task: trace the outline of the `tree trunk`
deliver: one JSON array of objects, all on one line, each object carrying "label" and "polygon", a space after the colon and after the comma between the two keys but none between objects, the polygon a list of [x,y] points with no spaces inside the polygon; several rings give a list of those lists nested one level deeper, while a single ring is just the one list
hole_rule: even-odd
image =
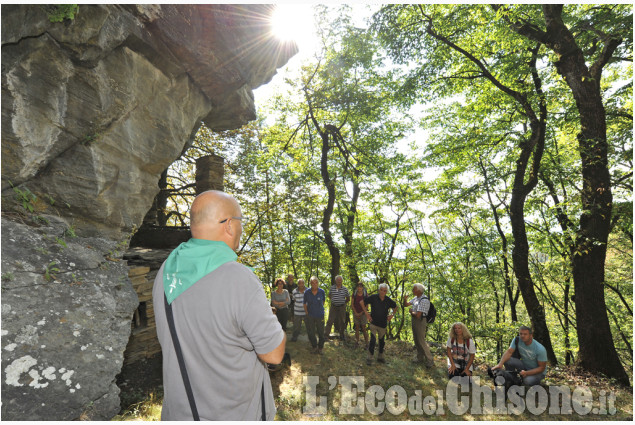
[{"label": "tree trunk", "polygon": [[[583,211],[581,218],[572,259],[578,334],[580,350],[578,359],[581,366],[587,369],[602,372],[627,384],[628,379],[614,346],[607,314],[604,291],[606,249],[609,235],[612,204],[611,182],[608,167],[608,144],[606,138],[606,117],[598,81],[594,80],[586,66],[582,52],[577,46],[562,21],[547,26],[557,26],[559,30],[554,42],[554,49],[560,57],[557,67],[571,88],[580,115],[581,131],[578,135],[579,149],[582,162],[583,186],[581,196]],[[544,7],[547,22],[554,19],[552,9]],[[569,49],[575,49],[572,55]]]},{"label": "tree trunk", "polygon": [[478,160],[483,173],[486,192],[495,222],[496,227],[501,240],[502,249],[501,250],[501,256],[503,264],[503,270],[504,286],[508,296],[510,304],[511,319],[514,324],[518,321],[516,306],[518,298],[514,297],[509,270],[508,251],[508,243],[507,238],[500,224],[500,220],[497,208],[492,199],[489,187],[490,183],[488,178],[487,171],[481,159]]},{"label": "tree trunk", "polygon": [[305,87],[305,98],[309,107],[309,117],[320,137],[322,141],[321,153],[320,170],[321,176],[327,192],[327,204],[323,212],[323,218],[321,224],[324,234],[324,239],[331,257],[330,278],[330,285],[334,284],[334,277],[340,274],[340,252],[332,237],[332,233],[330,229],[330,220],[334,210],[335,198],[336,198],[335,189],[336,175],[331,179],[328,169],[328,154],[330,149],[329,136],[336,137],[336,134],[328,129],[334,126],[326,125],[324,129],[321,128],[314,114],[310,97]]},{"label": "tree trunk", "polygon": [[[562,236],[565,242],[564,244],[565,248],[561,253],[562,258],[566,264],[571,264],[571,255],[575,244],[574,240],[570,237],[570,230],[573,226],[563,205],[560,201],[554,185],[548,177],[541,172],[540,177],[543,182],[548,189],[554,203],[554,207],[556,212],[556,218],[562,229]],[[564,324],[563,328],[564,332],[565,354],[565,364],[570,365],[573,359],[569,334],[571,321],[569,317],[570,297],[571,283],[568,274],[571,270],[563,270],[563,275],[567,275],[565,282],[563,299],[564,305]],[[567,198],[565,193],[564,204],[566,205]]]},{"label": "tree trunk", "polygon": [[288,242],[289,256],[291,263],[291,269],[293,273],[294,277],[298,278],[296,263],[294,255],[293,246],[294,242],[291,231],[291,225],[289,212],[287,210],[287,226]]},{"label": "tree trunk", "polygon": [[328,152],[330,148],[329,141],[329,137],[328,133],[321,133],[322,143],[321,168],[321,175],[328,194],[327,204],[323,212],[323,217],[321,225],[324,233],[324,238],[328,248],[331,258],[330,279],[332,284],[334,284],[334,277],[340,274],[340,253],[339,248],[335,245],[330,228],[330,220],[334,209],[335,197],[335,179],[330,178],[328,170]]},{"label": "tree trunk", "polygon": [[569,334],[570,327],[569,312],[569,301],[570,283],[570,279],[565,280],[564,295],[564,316],[565,324],[564,328],[565,338],[565,365],[571,365],[573,358]]},{"label": "tree trunk", "polygon": [[269,283],[273,285],[274,281],[278,275],[277,246],[278,240],[273,224],[274,220],[271,215],[272,215],[273,208],[271,208],[272,204],[269,171],[265,169],[265,214],[263,215],[266,222],[269,233],[271,250],[270,265],[271,280]]},{"label": "tree trunk", "polygon": [[[524,205],[527,191],[522,182],[525,174],[520,158],[517,165],[515,182],[510,205],[510,211],[514,246],[512,252],[512,257],[515,273],[525,306],[530,317],[533,330],[533,337],[546,348],[548,360],[555,365],[557,361],[553,350],[545,316],[544,310],[537,297],[529,268],[529,250],[524,217]],[[519,182],[521,187],[517,187]]]},{"label": "tree trunk", "polygon": [[[557,360],[553,350],[545,318],[544,311],[537,298],[529,269],[529,246],[527,240],[524,217],[524,208],[526,197],[537,184],[537,177],[544,148],[547,111],[541,80],[536,69],[537,56],[541,44],[530,50],[532,54],[529,66],[539,110],[537,114],[528,95],[512,89],[501,82],[491,73],[485,63],[447,38],[436,32],[431,18],[427,17],[430,22],[425,32],[463,55],[479,68],[483,77],[490,81],[497,88],[515,100],[522,109],[530,124],[530,138],[520,143],[520,154],[516,164],[510,209],[510,217],[514,239],[514,247],[512,253],[514,269],[527,311],[531,318],[535,338],[545,346],[550,363],[556,364]],[[527,174],[530,158],[532,158],[531,167]],[[526,173],[528,178],[525,183]]]},{"label": "tree trunk", "polygon": [[553,50],[559,59],[554,64],[558,73],[563,76],[573,95],[580,117],[580,131],[578,139],[582,168],[583,184],[581,198],[583,211],[577,232],[572,262],[579,347],[578,363],[589,371],[597,371],[617,379],[625,385],[630,385],[630,381],[619,359],[612,337],[604,295],[604,271],[612,207],[612,198],[610,176],[608,168],[608,145],[606,135],[606,115],[603,103],[600,85],[602,70],[622,41],[608,36],[602,38],[602,51],[591,67],[587,67],[585,58],[573,35],[562,19],[563,5],[542,5],[546,31],[542,31],[538,27],[525,22],[510,22],[513,29],[521,35],[539,41]]},{"label": "tree trunk", "polygon": [[157,224],[160,226],[167,226],[167,216],[166,209],[167,211],[168,192],[166,191],[167,187],[168,168],[161,174],[158,184],[160,189],[155,199],[156,203]]},{"label": "tree trunk", "polygon": [[357,204],[360,192],[360,187],[356,176],[352,181],[353,185],[353,192],[351,201],[351,205],[347,212],[345,227],[345,231],[343,233],[343,237],[345,244],[344,248],[345,256],[345,263],[347,267],[352,288],[354,291],[355,285],[360,281],[356,266],[356,259],[353,247],[353,236],[354,226],[357,210]]}]

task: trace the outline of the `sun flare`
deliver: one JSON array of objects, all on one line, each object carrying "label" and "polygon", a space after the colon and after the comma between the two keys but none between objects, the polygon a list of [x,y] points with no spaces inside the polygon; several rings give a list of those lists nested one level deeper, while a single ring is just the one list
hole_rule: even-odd
[{"label": "sun flare", "polygon": [[309,6],[305,4],[277,4],[271,18],[271,23],[272,33],[278,38],[285,41],[295,41],[298,45],[305,44],[312,36],[312,14]]}]

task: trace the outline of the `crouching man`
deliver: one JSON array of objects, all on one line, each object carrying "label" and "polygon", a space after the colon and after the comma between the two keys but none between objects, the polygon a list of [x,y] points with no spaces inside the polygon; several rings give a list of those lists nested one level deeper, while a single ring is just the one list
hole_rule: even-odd
[{"label": "crouching man", "polygon": [[[537,341],[533,339],[533,333],[530,327],[524,326],[519,327],[519,336],[513,339],[508,350],[503,355],[500,361],[492,370],[505,368],[508,371],[518,371],[523,380],[523,384],[529,386],[538,385],[545,376],[546,372],[547,353],[545,347]],[[519,357],[513,355],[517,352]]]}]

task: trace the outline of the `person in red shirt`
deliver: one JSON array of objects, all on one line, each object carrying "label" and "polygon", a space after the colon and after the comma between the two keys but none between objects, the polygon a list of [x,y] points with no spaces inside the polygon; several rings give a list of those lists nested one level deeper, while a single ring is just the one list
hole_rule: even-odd
[{"label": "person in red shirt", "polygon": [[355,333],[356,345],[359,346],[359,338],[360,328],[363,333],[365,344],[365,349],[368,349],[369,341],[368,341],[367,318],[361,305],[361,303],[367,295],[362,281],[359,281],[356,287],[356,291],[351,299],[351,309],[353,312],[353,321],[355,329]]}]

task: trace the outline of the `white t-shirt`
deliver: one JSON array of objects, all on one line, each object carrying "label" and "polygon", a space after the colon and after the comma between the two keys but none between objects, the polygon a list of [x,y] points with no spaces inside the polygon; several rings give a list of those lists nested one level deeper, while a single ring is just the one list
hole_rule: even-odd
[{"label": "white t-shirt", "polygon": [[[476,354],[476,347],[473,338],[469,338],[468,344],[463,343],[459,344],[456,338],[453,345],[451,338],[448,338],[446,346],[452,349],[452,355],[454,362],[457,367],[461,367],[460,361],[465,359],[465,365],[469,360],[468,354]],[[448,369],[451,365],[449,358],[448,357],[447,362]],[[473,370],[473,366],[471,366],[469,370]]]}]

